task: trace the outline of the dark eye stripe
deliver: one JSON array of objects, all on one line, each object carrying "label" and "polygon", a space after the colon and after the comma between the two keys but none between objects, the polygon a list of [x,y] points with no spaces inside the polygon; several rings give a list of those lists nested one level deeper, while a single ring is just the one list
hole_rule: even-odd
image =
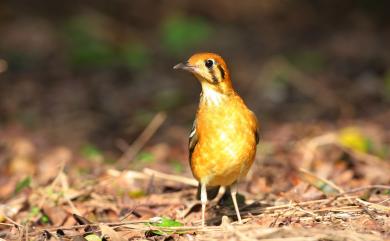
[{"label": "dark eye stripe", "polygon": [[215,74],[215,73],[214,69],[209,69],[209,72],[212,77],[213,83],[218,83],[218,80]]},{"label": "dark eye stripe", "polygon": [[225,77],[225,72],[223,68],[222,69],[221,65],[218,65],[218,68],[221,74],[222,79],[226,78]]}]

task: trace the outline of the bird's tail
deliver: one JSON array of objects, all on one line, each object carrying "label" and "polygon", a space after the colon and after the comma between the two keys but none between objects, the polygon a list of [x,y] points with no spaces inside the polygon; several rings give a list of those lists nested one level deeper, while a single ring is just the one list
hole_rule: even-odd
[{"label": "bird's tail", "polygon": [[[219,192],[220,186],[215,186],[213,187],[206,187],[207,194],[207,198],[208,200],[212,200],[217,196]],[[199,200],[200,200],[201,192],[201,185],[200,182],[198,186],[196,198]]]}]

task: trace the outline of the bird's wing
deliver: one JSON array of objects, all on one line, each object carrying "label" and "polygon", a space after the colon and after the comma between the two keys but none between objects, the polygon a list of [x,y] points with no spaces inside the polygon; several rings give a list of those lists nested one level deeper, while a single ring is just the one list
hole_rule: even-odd
[{"label": "bird's wing", "polygon": [[[194,122],[189,137],[189,158],[190,166],[192,166],[191,162],[192,156],[193,150],[194,152],[195,147],[198,142],[198,136],[196,130],[196,118]],[[216,186],[214,187],[206,187],[208,201],[214,199],[217,195],[219,191],[220,186]],[[200,200],[201,186],[201,185],[199,182],[197,193],[197,199]]]},{"label": "bird's wing", "polygon": [[194,122],[193,121],[193,126],[190,133],[189,138],[189,160],[191,164],[192,154],[198,141],[198,138],[196,130],[196,118]]},{"label": "bird's wing", "polygon": [[259,128],[260,130],[259,121],[257,119],[256,114],[255,116],[254,112],[250,111],[252,120],[254,124],[253,126],[254,132],[256,143],[257,145],[259,142],[260,137],[259,134]]}]

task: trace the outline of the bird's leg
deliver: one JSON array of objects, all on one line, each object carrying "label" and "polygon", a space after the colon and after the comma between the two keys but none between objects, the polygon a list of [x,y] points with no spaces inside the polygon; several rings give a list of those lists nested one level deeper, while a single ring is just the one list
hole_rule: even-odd
[{"label": "bird's leg", "polygon": [[236,197],[237,193],[237,182],[236,182],[231,185],[231,195],[234,206],[238,221],[239,224],[243,223],[242,222],[238,206]]},{"label": "bird's leg", "polygon": [[202,227],[206,226],[205,225],[205,212],[207,201],[207,193],[206,184],[202,183],[201,184],[201,197],[202,213]]}]

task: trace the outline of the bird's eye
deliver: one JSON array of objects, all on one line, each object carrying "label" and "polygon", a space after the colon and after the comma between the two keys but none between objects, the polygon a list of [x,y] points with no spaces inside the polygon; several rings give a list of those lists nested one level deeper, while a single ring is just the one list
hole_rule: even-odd
[{"label": "bird's eye", "polygon": [[214,60],[210,59],[208,59],[205,61],[205,65],[207,68],[211,68],[214,64]]}]

